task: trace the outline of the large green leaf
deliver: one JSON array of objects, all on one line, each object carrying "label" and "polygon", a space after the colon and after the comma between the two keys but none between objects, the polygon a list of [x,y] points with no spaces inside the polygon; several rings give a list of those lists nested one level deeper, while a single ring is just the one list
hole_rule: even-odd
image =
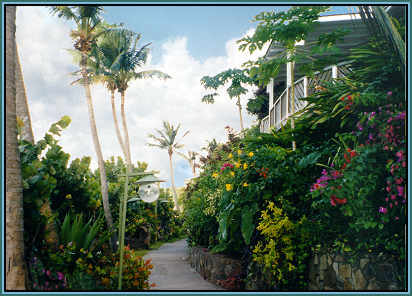
[{"label": "large green leaf", "polygon": [[299,161],[298,166],[302,168],[307,167],[307,166],[315,164],[320,157],[322,155],[318,152],[314,152],[304,157]]},{"label": "large green leaf", "polygon": [[220,241],[224,241],[227,239],[228,229],[228,215],[225,213],[220,217],[219,222],[219,239]]},{"label": "large green leaf", "polygon": [[247,246],[248,244],[249,246],[251,237],[255,228],[255,224],[253,223],[253,219],[257,209],[257,204],[255,203],[251,206],[246,206],[242,208],[241,230],[242,236]]}]

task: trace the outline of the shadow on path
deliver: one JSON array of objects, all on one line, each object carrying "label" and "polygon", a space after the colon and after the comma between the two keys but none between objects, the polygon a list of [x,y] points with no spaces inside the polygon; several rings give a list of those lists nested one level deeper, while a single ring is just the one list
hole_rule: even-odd
[{"label": "shadow on path", "polygon": [[161,246],[159,249],[151,251],[143,257],[146,259],[152,259],[152,263],[154,267],[150,276],[150,283],[154,283],[157,285],[150,290],[188,290],[197,291],[201,290],[205,291],[212,290],[225,290],[203,279],[190,265],[188,261],[188,252],[186,240],[185,239],[172,243],[167,243]]}]

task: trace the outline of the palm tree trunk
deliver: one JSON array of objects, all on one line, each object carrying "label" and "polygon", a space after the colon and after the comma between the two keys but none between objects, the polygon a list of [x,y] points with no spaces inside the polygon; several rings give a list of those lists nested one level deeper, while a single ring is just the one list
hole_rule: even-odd
[{"label": "palm tree trunk", "polygon": [[125,93],[123,90],[121,93],[121,111],[122,121],[125,139],[125,149],[127,153],[126,156],[127,162],[130,168],[131,168],[131,164],[130,145],[128,131],[126,119],[125,108]]},{"label": "palm tree trunk", "polygon": [[29,109],[26,92],[22,70],[17,47],[17,43],[15,43],[16,49],[15,80],[16,78],[16,111],[17,115],[24,124],[21,130],[21,135],[22,139],[26,140],[33,144],[34,144],[34,137],[31,123],[31,119]]},{"label": "palm tree trunk", "polygon": [[173,192],[173,196],[176,208],[178,212],[180,212],[180,208],[178,202],[178,198],[176,190],[174,178],[174,174],[172,160],[172,153],[169,152],[169,162],[170,166],[171,182]]},{"label": "palm tree trunk", "polygon": [[241,130],[242,132],[244,131],[243,120],[241,110],[242,109],[240,101],[240,97],[239,96],[236,104],[238,106],[240,121]]},{"label": "palm tree trunk", "polygon": [[115,94],[114,90],[111,90],[111,99],[112,113],[114,121],[116,132],[117,137],[121,147],[123,153],[127,161],[127,152],[121,133],[118,121],[116,112],[115,99]]},{"label": "palm tree trunk", "polygon": [[5,212],[6,216],[6,252],[5,254],[6,290],[25,290],[26,280],[26,267],[24,259],[24,241],[23,192],[20,161],[17,138],[16,99],[15,70],[15,61],[16,57],[15,44],[15,27],[16,6],[6,6],[6,49],[6,79],[5,83],[6,93],[6,126],[5,128],[6,136],[6,182]]},{"label": "palm tree trunk", "polygon": [[[109,231],[113,231],[113,223],[108,196],[108,189],[106,173],[104,165],[104,161],[99,140],[95,121],[94,110],[93,106],[91,93],[87,75],[85,63],[86,64],[85,58],[82,64],[82,73],[84,81],[84,86],[86,97],[88,109],[89,117],[89,121],[91,129],[92,137],[95,150],[98,160],[98,164],[100,175],[100,181],[104,213]],[[116,239],[114,234],[112,237],[112,247],[116,248],[115,247]]]}]

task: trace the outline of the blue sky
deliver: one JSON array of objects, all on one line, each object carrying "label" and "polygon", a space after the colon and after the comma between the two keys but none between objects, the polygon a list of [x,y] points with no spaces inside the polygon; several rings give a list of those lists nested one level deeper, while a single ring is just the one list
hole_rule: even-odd
[{"label": "blue sky", "polygon": [[133,8],[122,6],[109,6],[105,8],[105,19],[112,23],[125,22],[129,27],[137,32],[141,32],[143,36],[143,42],[153,42],[153,47],[154,63],[160,56],[157,46],[166,41],[183,35],[188,37],[188,49],[194,56],[202,61],[211,56],[221,55],[225,55],[225,45],[226,41],[240,35],[250,28],[255,26],[250,22],[254,16],[261,12],[272,8],[283,9],[287,9],[287,6],[283,7],[267,6],[134,6]]},{"label": "blue sky", "polygon": [[[181,131],[191,130],[182,142],[185,146],[182,152],[193,151],[202,152],[201,148],[214,138],[219,142],[226,142],[225,126],[230,126],[239,131],[239,119],[236,105],[227,96],[223,89],[213,106],[201,103],[201,97],[206,93],[199,81],[205,75],[214,75],[229,68],[239,68],[246,60],[255,59],[264,54],[265,49],[250,56],[247,52],[239,53],[236,41],[250,33],[257,24],[250,22],[257,13],[274,9],[286,9],[288,7],[264,6],[105,6],[104,18],[109,23],[124,23],[126,27],[136,32],[142,33],[142,45],[152,41],[152,57],[146,68],[160,70],[174,77],[168,81],[150,80],[132,82],[126,94],[126,106],[133,162],[144,161],[149,164],[149,169],[160,170],[160,177],[169,180],[169,165],[167,153],[147,146],[148,139],[147,135],[161,128],[163,120],[182,125]],[[91,137],[84,91],[80,86],[70,86],[74,78],[69,74],[77,69],[66,49],[72,48],[72,41],[70,37],[71,23],[50,15],[47,7],[37,6],[18,6],[16,21],[17,26],[16,35],[30,109],[35,140],[41,139],[51,124],[59,120],[62,116],[67,115],[72,118],[72,123],[62,134],[60,141],[64,151],[72,156],[71,160],[78,157],[91,156],[93,169],[97,167],[96,158]],[[115,133],[109,100],[109,95],[102,85],[94,85],[92,89],[97,125],[104,158],[122,155]],[[186,160],[176,155],[173,161],[175,169],[176,186],[184,186],[184,180],[191,177],[192,173]],[[245,111],[246,101],[253,95],[252,90],[242,98],[244,123],[247,128],[255,123],[256,119]],[[345,7],[339,7],[330,13],[343,13],[349,10]],[[161,186],[169,186],[168,182]]]},{"label": "blue sky", "polygon": [[[123,22],[131,29],[136,31],[142,33],[142,44],[149,42],[153,42],[152,50],[154,62],[160,57],[160,53],[158,49],[159,44],[176,37],[184,35],[188,37],[188,49],[194,56],[202,61],[211,56],[221,55],[225,55],[225,42],[230,39],[240,35],[250,28],[257,26],[252,21],[253,17],[263,11],[279,10],[287,10],[291,6],[277,6],[273,5],[251,6],[163,6],[160,5],[156,6],[105,6],[105,19],[110,23],[116,23]],[[331,11],[325,14],[333,14],[344,13],[348,11],[347,6],[333,6]]]}]

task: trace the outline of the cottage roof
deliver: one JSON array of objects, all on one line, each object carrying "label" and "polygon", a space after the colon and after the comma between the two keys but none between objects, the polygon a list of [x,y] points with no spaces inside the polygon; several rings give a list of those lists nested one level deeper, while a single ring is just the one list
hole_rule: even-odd
[{"label": "cottage roof", "polygon": [[[348,29],[349,33],[345,35],[344,39],[336,44],[337,47],[342,50],[343,56],[338,62],[346,61],[351,49],[366,43],[370,36],[366,26],[358,14],[340,14],[338,15],[321,16],[313,32],[312,31],[306,40],[304,45],[298,45],[298,47],[303,47],[304,49],[308,49],[313,46],[313,42],[317,41],[319,36],[324,33],[332,32],[338,29]],[[272,42],[267,51],[265,57],[269,59],[273,58],[277,54],[285,50],[279,43]],[[286,81],[286,67],[282,67],[278,75],[275,79],[275,83],[283,82]],[[296,62],[296,75],[295,79],[299,79],[304,74],[299,72],[299,66],[308,62],[309,62],[309,59]]]}]

